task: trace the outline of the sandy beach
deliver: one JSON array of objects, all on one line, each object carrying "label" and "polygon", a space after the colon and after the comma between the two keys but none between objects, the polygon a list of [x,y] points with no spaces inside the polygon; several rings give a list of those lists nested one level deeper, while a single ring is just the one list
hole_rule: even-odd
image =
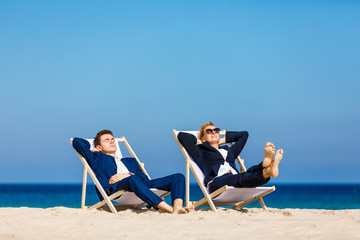
[{"label": "sandy beach", "polygon": [[21,207],[23,208],[0,208],[0,239],[114,239],[197,239],[201,240],[220,239],[340,239],[360,239],[360,210],[326,210],[304,209],[278,209],[270,208],[267,212],[257,208],[243,209],[239,211],[222,208],[216,213],[206,210],[197,210],[185,215],[173,215],[150,210],[124,210],[114,214],[100,210],[87,210],[59,207],[45,209]]}]

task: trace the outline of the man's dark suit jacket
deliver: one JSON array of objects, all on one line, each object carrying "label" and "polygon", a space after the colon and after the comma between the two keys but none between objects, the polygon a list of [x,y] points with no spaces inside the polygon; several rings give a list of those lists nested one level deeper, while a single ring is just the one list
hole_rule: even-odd
[{"label": "man's dark suit jacket", "polygon": [[[117,174],[117,166],[114,157],[108,155],[101,152],[92,152],[90,149],[90,144],[87,140],[79,138],[73,138],[73,147],[80,155],[84,157],[94,172],[98,180],[107,194],[111,194],[117,190],[117,185],[119,182],[112,184],[109,183],[109,179],[114,175]],[[149,180],[147,176],[143,173],[137,162],[134,158],[122,158],[121,160],[131,173],[136,175],[145,181]],[[97,188],[96,189],[97,193],[101,201],[103,198]]]},{"label": "man's dark suit jacket", "polygon": [[[202,171],[205,177],[204,182],[205,187],[214,177],[216,177],[220,167],[224,163],[224,159],[220,152],[209,144],[207,141],[202,144],[196,145],[197,141],[196,137],[194,135],[187,133],[181,132],[177,135],[180,142],[184,147],[192,158]],[[230,165],[233,168],[239,173],[239,172],[235,165],[235,160],[242,150],[247,140],[248,136],[248,132],[246,131],[237,132],[233,131],[227,131],[225,137],[226,143],[230,143],[235,142],[231,147],[224,145],[219,147],[228,150],[228,154],[226,160]]]}]

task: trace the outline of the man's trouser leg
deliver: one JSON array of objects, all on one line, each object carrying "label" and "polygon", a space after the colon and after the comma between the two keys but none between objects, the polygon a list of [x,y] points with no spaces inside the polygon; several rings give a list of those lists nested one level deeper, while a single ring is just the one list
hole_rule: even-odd
[{"label": "man's trouser leg", "polygon": [[137,196],[141,199],[151,207],[157,209],[157,205],[164,200],[162,199],[150,190],[148,186],[144,183],[145,182],[135,175],[131,176],[123,179],[124,180],[119,181],[117,186],[117,190],[123,190],[131,192],[134,192],[136,196]]},{"label": "man's trouser leg", "polygon": [[185,192],[185,178],[182,174],[178,173],[167,176],[151,180],[145,183],[147,187],[151,188],[155,188],[167,191],[171,191],[171,196],[172,202],[176,199],[180,198],[180,199],[184,200]]}]

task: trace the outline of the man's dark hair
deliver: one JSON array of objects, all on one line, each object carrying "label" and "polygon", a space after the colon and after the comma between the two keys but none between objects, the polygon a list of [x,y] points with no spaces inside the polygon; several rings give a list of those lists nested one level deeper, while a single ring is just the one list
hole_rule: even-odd
[{"label": "man's dark hair", "polygon": [[105,134],[111,134],[113,137],[113,135],[112,131],[108,130],[103,130],[97,133],[95,138],[94,139],[94,145],[95,147],[99,145],[100,145],[100,137]]}]

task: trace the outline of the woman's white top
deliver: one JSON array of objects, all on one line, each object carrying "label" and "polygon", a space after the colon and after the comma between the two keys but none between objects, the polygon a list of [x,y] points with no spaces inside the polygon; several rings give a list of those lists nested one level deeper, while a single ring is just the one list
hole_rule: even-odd
[{"label": "woman's white top", "polygon": [[226,160],[226,159],[228,152],[227,150],[223,149],[218,149],[219,153],[220,152],[224,159],[224,162],[220,167],[218,171],[217,177],[221,176],[230,171],[231,171],[232,174],[237,174],[236,170],[234,170]]}]

